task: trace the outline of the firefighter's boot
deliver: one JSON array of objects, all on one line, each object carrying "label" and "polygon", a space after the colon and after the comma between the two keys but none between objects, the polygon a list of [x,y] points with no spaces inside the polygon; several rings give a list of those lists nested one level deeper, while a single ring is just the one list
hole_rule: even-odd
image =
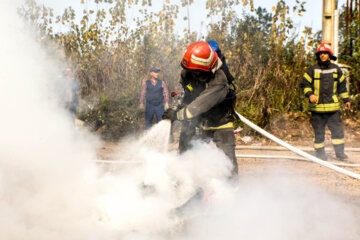
[{"label": "firefighter's boot", "polygon": [[335,152],[337,160],[343,161],[347,159],[348,159],[348,157],[344,152],[344,144],[340,144],[338,145],[334,145]]},{"label": "firefighter's boot", "polygon": [[320,149],[316,149],[316,157],[322,160],[327,161],[327,157],[325,152],[325,148],[318,148]]}]

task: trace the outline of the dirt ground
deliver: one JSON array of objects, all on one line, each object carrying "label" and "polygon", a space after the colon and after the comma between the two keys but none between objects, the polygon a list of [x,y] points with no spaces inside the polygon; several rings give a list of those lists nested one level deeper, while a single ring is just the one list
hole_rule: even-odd
[{"label": "dirt ground", "polygon": [[[281,159],[243,158],[238,158],[239,168],[240,175],[260,175],[267,171],[272,165],[282,166],[287,169],[291,169],[302,174],[305,174],[316,184],[327,191],[340,196],[358,205],[360,210],[360,180],[355,179],[327,168],[316,163],[305,161]],[[314,153],[312,146],[313,131],[309,122],[301,119],[293,120],[294,116],[285,115],[272,120],[272,123],[266,130],[287,143],[313,155]],[[264,155],[275,155],[298,156],[291,152],[268,139],[246,128],[236,134],[237,154]],[[343,121],[345,136],[346,153],[350,158],[343,163],[360,164],[360,121],[351,119],[344,119]],[[118,147],[118,143],[109,142],[105,142],[98,152],[99,159],[113,159],[115,151]],[[341,163],[335,160],[335,154],[331,142],[331,135],[329,129],[326,132],[326,151],[329,158],[329,162]],[[360,167],[342,167],[348,170],[360,174]]]},{"label": "dirt ground", "polygon": [[[359,206],[360,211],[360,180],[358,180],[335,171],[319,164],[307,161],[284,159],[243,158],[238,158],[239,170],[239,174],[243,176],[250,175],[248,176],[264,175],[272,166],[276,165],[277,167],[286,169],[286,172],[293,171],[294,174],[298,173],[307,176],[310,180],[312,182],[325,190]],[[293,156],[298,156],[290,151],[282,150],[264,150],[240,148],[237,150],[237,154],[246,155],[248,154],[253,155],[276,155]],[[360,149],[350,148],[345,151],[349,157],[349,159],[345,161],[339,161],[335,160],[334,151],[327,151],[328,156],[333,159],[329,159],[328,162],[335,163],[343,163],[360,164]],[[347,167],[339,166],[355,173],[360,174],[360,167]],[[297,146],[298,148],[307,150],[306,152],[312,154],[313,150],[309,151],[307,147],[301,147]],[[284,178],[287,177],[285,172]]]},{"label": "dirt ground", "polygon": [[[306,176],[315,184],[329,192],[347,200],[348,201],[358,205],[360,210],[360,180],[358,180],[320,165],[320,164],[307,161],[286,159],[286,157],[284,159],[242,158],[238,158],[239,170],[239,174],[243,176],[260,176],[267,172],[273,165],[282,168],[287,169],[286,172],[292,171]],[[301,157],[280,146],[260,145],[262,144],[252,145],[243,145],[237,144],[236,155],[258,155]],[[333,163],[360,164],[360,148],[346,148],[346,153],[349,157],[349,159],[345,161],[336,161],[333,149],[329,147],[326,152],[329,158],[329,162]],[[115,153],[119,147],[118,144],[111,142],[106,142],[98,151],[98,159],[115,159]],[[315,152],[308,146],[304,146],[292,145],[302,150],[311,154]],[[355,173],[360,174],[360,167],[347,167],[339,166]],[[283,177],[286,178],[286,173]]]},{"label": "dirt ground", "polygon": [[[355,212],[354,214],[359,217],[359,225],[360,223],[360,181],[311,161],[295,160],[286,159],[286,157],[273,159],[255,158],[238,158],[239,170],[239,175],[252,177],[261,176],[265,174],[275,166],[279,169],[284,169],[284,171],[279,173],[281,178],[287,179],[290,174],[298,174],[305,177],[313,184],[344,201],[352,206]],[[249,131],[242,131],[236,135],[237,143],[236,155],[256,155],[285,156],[300,157],[288,150],[256,134],[248,136]],[[312,130],[309,124],[298,125],[294,124],[291,125],[280,122],[268,129],[273,134],[290,144],[310,154],[314,154],[312,147]],[[348,160],[341,162],[336,160],[334,151],[331,142],[330,131],[326,132],[326,151],[329,158],[329,162],[333,163],[360,164],[360,123],[348,122],[344,121],[346,148],[345,152],[349,156]],[[118,147],[117,143],[106,142],[98,152],[99,159],[113,159],[115,151]],[[360,175],[360,167],[341,167]],[[284,129],[291,129],[285,132]]]}]

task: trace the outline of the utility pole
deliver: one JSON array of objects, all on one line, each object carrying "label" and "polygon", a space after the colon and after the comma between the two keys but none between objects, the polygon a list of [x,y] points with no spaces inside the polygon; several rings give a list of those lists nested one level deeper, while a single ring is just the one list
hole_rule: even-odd
[{"label": "utility pole", "polygon": [[333,48],[334,48],[336,44],[335,41],[335,10],[337,9],[336,4],[337,0],[323,0],[323,7],[322,28],[322,42],[330,43]]},{"label": "utility pole", "polygon": [[191,32],[190,27],[190,18],[189,7],[190,3],[188,2],[191,0],[187,0],[186,2],[187,4],[187,14],[188,28],[188,32],[189,44],[190,42],[190,36]]},{"label": "utility pole", "polygon": [[[323,0],[323,6],[322,29],[322,42],[330,43],[334,51],[334,55],[338,57],[339,49],[339,43],[338,45],[339,39],[339,12],[337,8],[338,2],[337,0]],[[347,82],[347,89],[349,89],[349,78],[350,74],[349,72],[350,66],[348,66],[344,64],[337,63],[345,74]]]}]

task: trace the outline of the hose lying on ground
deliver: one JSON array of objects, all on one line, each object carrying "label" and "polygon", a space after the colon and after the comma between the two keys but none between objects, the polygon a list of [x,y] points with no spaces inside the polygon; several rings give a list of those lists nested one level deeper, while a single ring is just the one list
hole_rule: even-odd
[{"label": "hose lying on ground", "polygon": [[[270,155],[272,156],[266,155],[246,155],[236,154],[236,157],[239,158],[254,158],[273,159],[286,159],[303,161],[307,161],[311,162],[311,160],[304,158],[294,156],[276,155]],[[340,163],[330,162],[333,164],[337,166],[350,167],[355,167],[353,168],[360,167],[360,164],[356,164]]]},{"label": "hose lying on ground", "polygon": [[324,161],[318,158],[300,150],[287,143],[267,132],[250,121],[235,111],[236,115],[238,116],[240,120],[250,127],[266,137],[282,146],[303,157],[319,164],[329,168],[333,170],[344,174],[354,178],[356,179],[360,179],[360,175],[356,173],[350,171],[336,166],[333,164],[326,161]]},{"label": "hose lying on ground", "polygon": [[141,164],[144,162],[142,161],[132,161],[116,160],[107,160],[101,159],[99,160],[95,160],[96,163],[100,163],[113,164],[111,163],[118,164]]},{"label": "hose lying on ground", "polygon": [[[268,156],[270,155],[245,155],[237,154],[236,157],[239,158],[255,158],[274,159],[288,159],[292,160],[309,161],[311,161],[307,159],[294,156],[276,155]],[[145,162],[141,161],[133,161],[113,160],[107,159],[108,160],[102,159],[100,159],[95,161],[96,163],[105,164],[142,164]],[[331,163],[338,166],[349,167],[360,167],[360,164],[356,164],[338,163],[333,163],[335,162]]]}]

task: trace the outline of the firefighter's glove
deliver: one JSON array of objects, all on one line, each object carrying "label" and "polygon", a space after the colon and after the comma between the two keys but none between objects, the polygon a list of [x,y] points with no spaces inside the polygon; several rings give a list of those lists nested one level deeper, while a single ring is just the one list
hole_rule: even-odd
[{"label": "firefighter's glove", "polygon": [[172,121],[177,120],[177,111],[174,110],[170,108],[168,109],[164,112],[164,113],[162,117],[163,120],[168,119]]}]

